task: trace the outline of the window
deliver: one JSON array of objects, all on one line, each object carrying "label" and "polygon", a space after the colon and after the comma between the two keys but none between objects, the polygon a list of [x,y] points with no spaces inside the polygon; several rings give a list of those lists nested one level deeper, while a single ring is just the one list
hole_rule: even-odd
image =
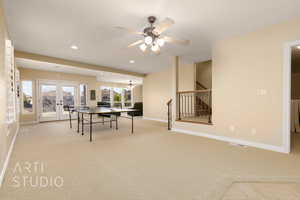
[{"label": "window", "polygon": [[122,107],[122,88],[113,88],[113,107]]},{"label": "window", "polygon": [[127,88],[125,88],[124,91],[124,105],[125,107],[129,107],[132,106],[132,90]]},{"label": "window", "polygon": [[25,114],[32,114],[33,112],[33,93],[32,95],[33,90],[32,85],[32,81],[25,80],[23,81],[22,82],[22,96],[23,100],[22,113]]},{"label": "window", "polygon": [[110,103],[111,98],[110,97],[110,93],[111,89],[108,87],[101,87],[101,101],[103,102]]},{"label": "window", "polygon": [[101,100],[102,102],[111,103],[109,104],[113,106],[111,107],[131,107],[132,105],[132,90],[128,88],[115,88],[105,87],[101,87]]},{"label": "window", "polygon": [[80,84],[80,105],[84,105],[83,106],[87,105],[87,85],[85,84]]}]

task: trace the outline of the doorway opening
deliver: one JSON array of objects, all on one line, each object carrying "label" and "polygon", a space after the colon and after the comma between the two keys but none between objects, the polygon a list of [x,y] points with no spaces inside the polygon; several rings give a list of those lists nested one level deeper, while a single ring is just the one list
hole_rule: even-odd
[{"label": "doorway opening", "polygon": [[290,129],[291,134],[290,138],[291,142],[290,141],[291,148],[293,151],[299,149],[300,149],[300,43],[299,45],[295,45],[291,47],[291,93],[290,98],[291,96],[291,105],[290,120],[291,124]]}]

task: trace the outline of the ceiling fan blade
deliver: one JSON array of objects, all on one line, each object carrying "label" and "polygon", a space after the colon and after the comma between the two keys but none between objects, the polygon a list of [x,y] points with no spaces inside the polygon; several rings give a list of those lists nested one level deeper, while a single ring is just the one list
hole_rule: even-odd
[{"label": "ceiling fan blade", "polygon": [[129,48],[137,45],[144,42],[144,40],[139,40],[129,45],[128,46]]},{"label": "ceiling fan blade", "polygon": [[161,52],[160,49],[154,52],[155,55],[160,55]]},{"label": "ceiling fan blade", "polygon": [[171,37],[165,36],[163,37],[162,37],[166,42],[171,43],[175,43],[183,45],[189,45],[190,43],[190,41],[188,40],[176,39]]},{"label": "ceiling fan blade", "polygon": [[175,20],[169,19],[171,18],[166,18],[166,19],[160,22],[159,24],[155,25],[155,29],[153,31],[154,34],[159,35],[167,29],[176,22],[173,21]]},{"label": "ceiling fan blade", "polygon": [[136,31],[128,28],[117,26],[113,27],[115,28],[126,31],[127,32],[134,34],[140,35],[144,35],[144,33],[142,32]]}]

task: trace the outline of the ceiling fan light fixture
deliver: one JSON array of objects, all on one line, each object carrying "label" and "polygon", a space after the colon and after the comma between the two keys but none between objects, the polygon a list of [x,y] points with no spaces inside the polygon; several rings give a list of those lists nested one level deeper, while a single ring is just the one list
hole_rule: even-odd
[{"label": "ceiling fan light fixture", "polygon": [[149,46],[150,51],[153,51],[156,55],[160,55],[161,48],[166,44],[164,43],[173,43],[183,45],[189,45],[190,41],[188,40],[178,39],[171,37],[166,36],[165,37],[164,32],[168,29],[175,23],[173,19],[167,18],[163,20],[162,20],[158,23],[156,23],[156,17],[152,16],[149,16],[148,19],[149,24],[142,30],[144,31],[134,31],[134,30],[122,27],[115,27],[119,29],[125,30],[130,33],[141,36],[141,38],[137,41],[132,43],[127,47],[130,48],[138,45],[142,52],[148,51],[147,50]]},{"label": "ceiling fan light fixture", "polygon": [[159,51],[160,48],[158,44],[153,44],[151,48],[152,51],[155,52]]},{"label": "ceiling fan light fixture", "polygon": [[144,43],[139,46],[140,48],[143,52],[147,49],[147,45]]},{"label": "ceiling fan light fixture", "polygon": [[164,46],[165,42],[165,40],[160,38],[158,40],[157,38],[157,43],[160,47]]},{"label": "ceiling fan light fixture", "polygon": [[152,37],[151,36],[147,36],[146,38],[145,36],[145,44],[150,45],[153,41]]}]

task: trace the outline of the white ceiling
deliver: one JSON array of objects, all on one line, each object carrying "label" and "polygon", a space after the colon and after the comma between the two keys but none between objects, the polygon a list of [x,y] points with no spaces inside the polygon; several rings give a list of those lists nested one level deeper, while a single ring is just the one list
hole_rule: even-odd
[{"label": "white ceiling", "polygon": [[33,60],[17,58],[16,62],[19,67],[32,69],[48,71],[59,72],[74,74],[78,74],[83,75],[92,76],[96,77],[98,81],[117,83],[129,84],[129,80],[130,82],[131,80],[134,85],[138,85],[143,83],[143,78],[139,77],[109,72],[99,71],[87,69],[81,69],[77,67],[63,65],[44,62],[41,62]]},{"label": "white ceiling", "polygon": [[[171,56],[178,55],[189,61],[203,61],[210,58],[212,45],[214,41],[228,37],[256,30],[264,26],[279,23],[294,18],[300,17],[300,0],[294,0],[175,0],[153,0],[149,1],[143,0],[70,0],[4,0],[7,20],[10,34],[14,42],[16,49],[23,51],[99,65],[107,66],[137,72],[146,73],[158,71],[172,63]],[[175,20],[176,24],[164,33],[167,35],[191,40],[191,45],[184,47],[172,44],[168,44],[163,47],[162,52],[159,56],[143,54],[137,47],[129,49],[125,46],[141,38],[138,36],[132,35],[113,28],[115,26],[122,26],[132,28],[140,31],[146,26],[146,18],[150,15],[156,15],[159,20],[169,17]],[[73,44],[80,46],[78,51],[69,48]],[[135,60],[135,64],[130,64],[128,60]]]}]

